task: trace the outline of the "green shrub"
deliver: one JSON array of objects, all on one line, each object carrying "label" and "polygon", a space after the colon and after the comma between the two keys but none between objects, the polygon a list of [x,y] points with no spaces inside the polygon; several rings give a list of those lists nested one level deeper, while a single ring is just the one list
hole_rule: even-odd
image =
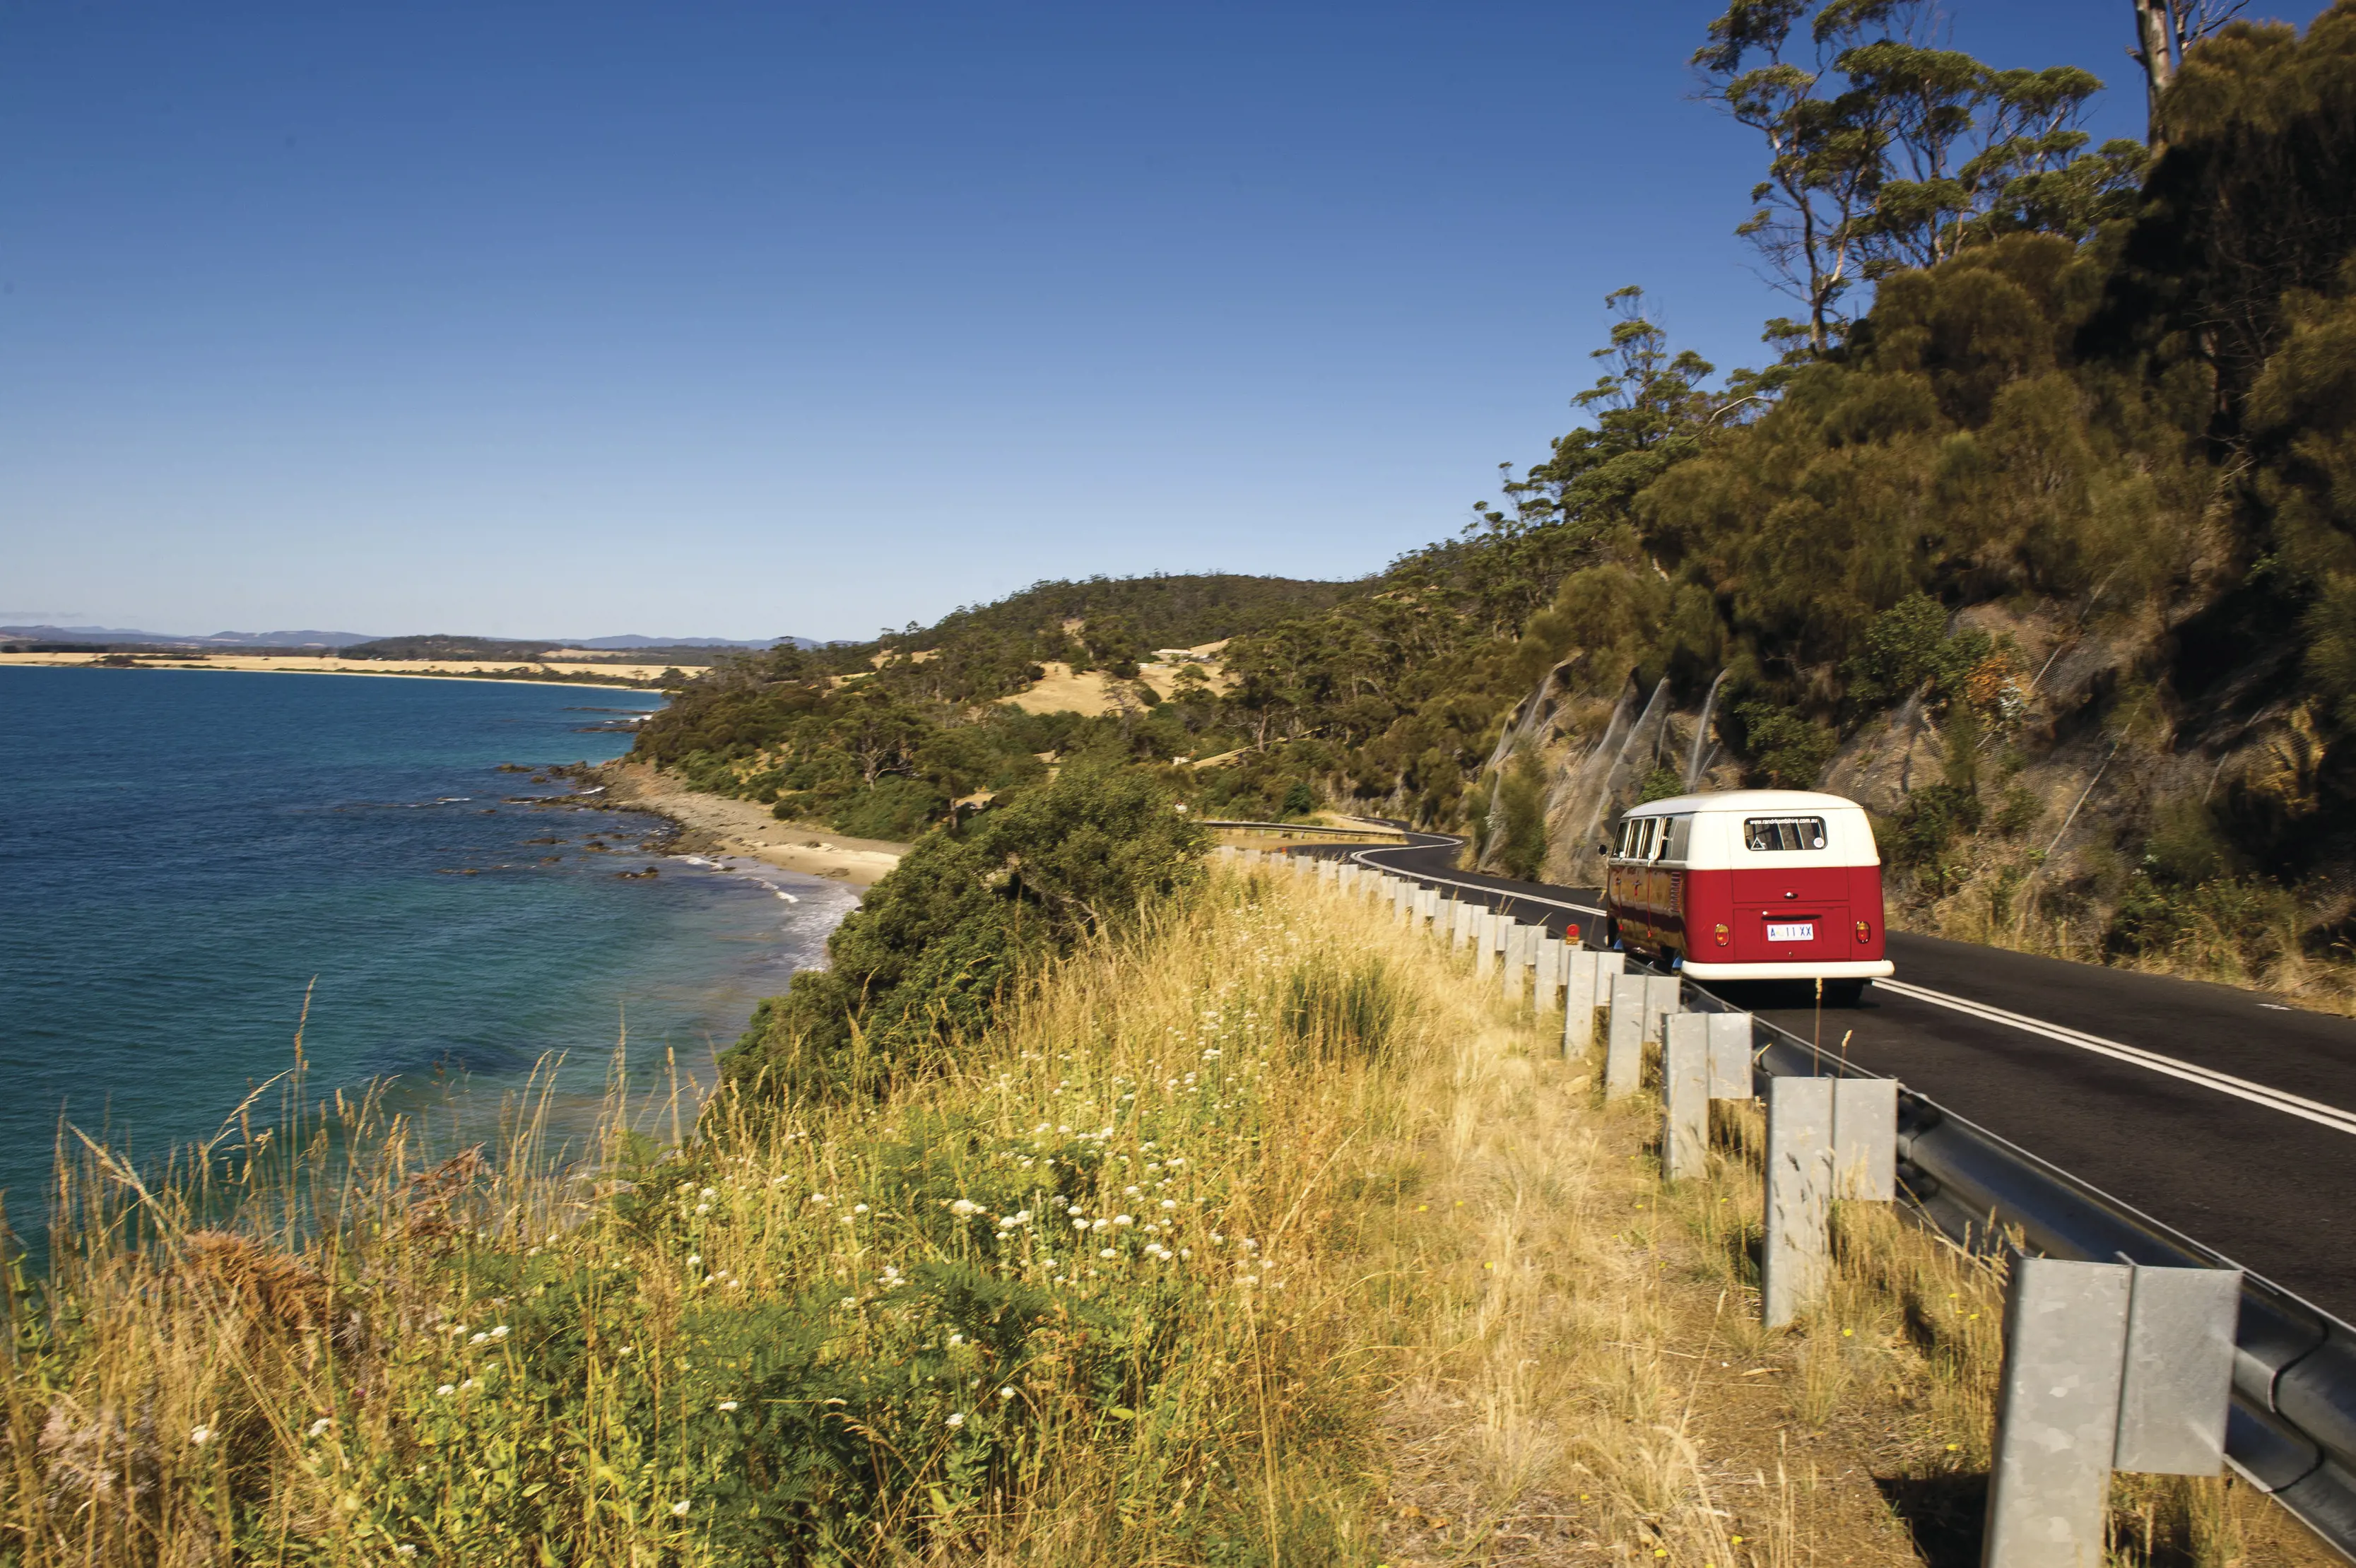
[{"label": "green shrub", "polygon": [[1026,967],[1097,933],[1126,925],[1146,898],[1183,891],[1200,880],[1205,831],[1164,791],[1136,772],[1085,761],[1069,765],[1051,782],[1012,792],[954,834],[922,837],[829,938],[830,967],[798,974],[785,996],[761,1002],[741,1040],[723,1060],[730,1078],[797,1093],[873,1092],[902,1073],[924,1071],[947,1047],[984,1029]]},{"label": "green shrub", "polygon": [[1671,798],[1685,793],[1682,776],[1673,768],[1664,763],[1656,763],[1646,775],[1640,787],[1638,804],[1645,804],[1657,800]]},{"label": "green shrub", "polygon": [[1546,785],[1542,765],[1535,754],[1518,753],[1509,764],[1498,793],[1502,824],[1496,859],[1510,876],[1526,880],[1537,879],[1543,867],[1547,847],[1545,811]]}]

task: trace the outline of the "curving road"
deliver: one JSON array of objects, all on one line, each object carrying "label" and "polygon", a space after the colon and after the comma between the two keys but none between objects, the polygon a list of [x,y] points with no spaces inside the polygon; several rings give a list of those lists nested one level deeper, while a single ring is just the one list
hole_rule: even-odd
[{"label": "curving road", "polygon": [[[1887,1074],[2346,1319],[2356,1320],[2356,1019],[2307,1013],[2226,987],[2106,969],[1892,931],[1886,941],[1897,975],[1870,987],[1856,1008],[1815,1009],[1807,987],[1716,985],[1723,997],[1873,1072]],[[1475,875],[1452,867],[1456,838],[1416,833],[1409,848],[1295,851],[1349,854],[1452,889],[1533,922],[1601,939],[1598,891]]]}]

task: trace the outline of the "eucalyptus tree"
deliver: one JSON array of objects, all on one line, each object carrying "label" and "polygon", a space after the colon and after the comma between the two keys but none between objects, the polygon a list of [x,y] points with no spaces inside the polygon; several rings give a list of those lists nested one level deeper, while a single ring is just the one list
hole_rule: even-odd
[{"label": "eucalyptus tree", "polygon": [[1691,60],[1704,81],[1703,96],[1766,141],[1768,169],[1751,193],[1755,210],[1736,230],[1754,243],[1778,283],[1802,304],[1804,319],[1771,322],[1769,335],[1820,357],[1841,341],[1850,316],[1843,303],[1858,287],[1900,270],[1937,265],[1966,247],[2010,231],[2059,232],[2081,240],[2104,219],[2124,216],[2145,162],[2140,144],[2115,140],[2091,153],[2082,122],[2103,82],[2079,67],[1997,69],[1965,52],[1939,46],[1935,14],[1920,0],[1732,0]]}]

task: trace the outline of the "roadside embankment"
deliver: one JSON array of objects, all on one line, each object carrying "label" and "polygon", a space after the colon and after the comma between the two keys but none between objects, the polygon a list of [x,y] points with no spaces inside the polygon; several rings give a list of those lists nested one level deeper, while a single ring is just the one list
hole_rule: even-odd
[{"label": "roadside embankment", "polygon": [[750,801],[696,791],[649,764],[624,760],[591,771],[607,786],[612,804],[662,816],[685,830],[680,848],[690,851],[746,856],[787,869],[868,887],[893,869],[909,846],[901,843],[844,837],[821,825],[779,821],[767,807]]},{"label": "roadside embankment", "polygon": [[[13,1464],[0,1468],[0,1529],[27,1565],[262,1559],[300,1540],[306,1562],[1027,1563],[1668,1563],[1679,1568],[1951,1562],[1982,1469],[1995,1299],[1985,1270],[1902,1226],[1852,1237],[1862,1264],[1798,1332],[1759,1330],[1747,1254],[1758,1203],[1737,1120],[1708,1179],[1665,1195],[1651,1157],[1657,1107],[1600,1102],[1583,1064],[1559,1059],[1560,1015],[1515,1009],[1457,954],[1317,883],[1221,869],[1199,892],[1145,909],[1132,935],[1090,943],[1033,976],[989,1029],[879,1087],[776,1099],[738,1084],[703,1104],[614,1100],[594,1181],[547,1158],[528,1113],[500,1147],[421,1169],[409,1126],[347,1097],[336,1125],[230,1136],[209,1195],[145,1182],[95,1150],[75,1161],[50,1284],[15,1297],[16,1357],[0,1370]],[[2245,1534],[2246,1495],[2217,1486],[2126,1503],[2116,1563],[2321,1562],[2278,1540]],[[674,1156],[633,1130],[689,1136]]]}]

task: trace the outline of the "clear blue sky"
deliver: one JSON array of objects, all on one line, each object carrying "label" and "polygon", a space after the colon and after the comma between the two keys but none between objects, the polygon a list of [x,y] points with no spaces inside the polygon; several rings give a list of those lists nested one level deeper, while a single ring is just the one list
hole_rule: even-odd
[{"label": "clear blue sky", "polygon": [[[38,614],[155,629],[860,636],[1054,576],[1214,569],[1349,577],[1456,528],[1504,460],[1527,463],[1568,423],[1612,288],[1640,282],[1676,336],[1724,366],[1759,360],[1758,323],[1781,310],[1732,235],[1761,155],[1747,134],[1692,101],[1686,66],[1712,4],[901,3],[184,4],[0,0],[0,622]],[[1954,41],[1999,64],[2083,63],[2109,81],[2096,134],[2140,133],[2128,0],[1955,0]]]}]

